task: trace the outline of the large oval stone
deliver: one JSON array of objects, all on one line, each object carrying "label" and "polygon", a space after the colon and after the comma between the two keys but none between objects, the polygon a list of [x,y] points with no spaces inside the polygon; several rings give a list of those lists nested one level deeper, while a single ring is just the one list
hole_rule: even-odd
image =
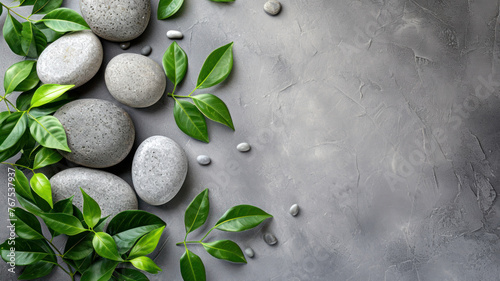
[{"label": "large oval stone", "polygon": [[58,39],[47,47],[40,55],[37,64],[37,72],[38,76],[43,83],[48,84],[75,85],[77,87],[89,81],[98,72],[103,60],[103,49],[100,40],[91,31],[87,30],[65,35]]},{"label": "large oval stone", "polygon": [[72,152],[59,151],[68,160],[81,165],[94,168],[103,168],[112,166],[122,161],[129,153],[133,145],[135,138],[135,129],[132,121],[128,114],[121,108],[108,101],[97,99],[81,99],[69,103],[60,108],[54,115],[62,124],[66,132],[68,140],[68,145]]},{"label": "large oval stone", "polygon": [[80,0],[80,9],[83,17],[94,33],[103,38],[110,41],[119,42],[129,41],[136,38],[142,34],[149,23],[151,11],[151,5],[150,0]]},{"label": "large oval stone", "polygon": [[134,187],[137,194],[144,201],[152,205],[161,205],[170,201],[178,192],[182,186],[186,177],[188,168],[188,161],[185,153],[181,146],[171,139],[163,136],[152,136],[141,143],[136,152],[133,160],[132,169],[132,178]]},{"label": "large oval stone", "polygon": [[126,210],[137,209],[138,205],[137,197],[129,184],[119,177],[107,172],[93,169],[79,167],[77,168],[72,168],[59,172],[50,179],[54,201],[57,201],[68,198],[74,195],[73,204],[82,210],[83,199],[81,194],[80,187],[100,205],[103,217],[110,215],[114,216],[118,213]]},{"label": "large oval stone", "polygon": [[120,102],[131,107],[142,108],[150,106],[154,104],[163,96],[166,86],[166,77],[164,71],[156,62],[149,58],[142,55],[126,53],[114,57],[107,65],[105,73],[105,83],[111,95]]}]

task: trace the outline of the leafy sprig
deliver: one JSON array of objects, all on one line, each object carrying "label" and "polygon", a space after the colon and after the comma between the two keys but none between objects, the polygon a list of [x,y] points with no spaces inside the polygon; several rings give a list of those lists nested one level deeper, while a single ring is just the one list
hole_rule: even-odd
[{"label": "leafy sprig", "polygon": [[[184,0],[160,0],[158,6],[157,14],[157,18],[160,20],[166,19],[172,16],[178,12],[182,6],[184,2]],[[211,0],[209,1],[218,2],[233,2],[236,0]]]},{"label": "leafy sprig", "polygon": [[236,263],[247,263],[246,259],[240,247],[234,242],[230,240],[220,240],[212,242],[205,242],[205,240],[212,231],[216,229],[229,232],[238,232],[248,230],[257,226],[273,216],[258,208],[250,205],[240,205],[230,208],[206,234],[199,241],[187,241],[188,234],[205,224],[209,213],[209,204],[208,189],[206,189],[195,197],[186,210],[184,218],[186,233],[183,241],[175,245],[184,245],[185,251],[180,260],[180,270],[184,281],[202,281],[206,280],[205,267],[200,257],[188,249],[187,244],[201,244],[206,251],[211,255],[216,258]]},{"label": "leafy sprig", "polygon": [[[192,96],[196,90],[209,88],[218,84],[225,80],[231,72],[233,65],[233,53],[232,51],[233,43],[230,43],[215,50],[207,57],[200,71],[196,86],[188,95],[179,95],[175,93],[177,87],[185,77],[188,65],[188,59],[186,54],[182,48],[174,41],[168,48],[164,54],[162,62],[166,74],[168,78],[174,85],[172,93],[167,94],[175,100],[174,113],[174,118],[178,127],[186,134],[194,138],[208,143],[209,141],[207,126],[205,117],[211,120],[222,124],[234,130],[234,127],[230,113],[225,103],[219,98],[212,94],[203,94]],[[192,103],[186,100],[184,99],[191,99]]]}]

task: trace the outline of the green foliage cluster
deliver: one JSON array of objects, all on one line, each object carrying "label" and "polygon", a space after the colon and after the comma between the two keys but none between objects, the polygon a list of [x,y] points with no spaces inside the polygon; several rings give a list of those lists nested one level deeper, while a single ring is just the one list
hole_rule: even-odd
[{"label": "green foliage cluster", "polygon": [[[6,262],[10,262],[10,257],[15,253],[15,264],[19,266],[26,266],[19,279],[24,280],[36,279],[50,274],[55,267],[59,267],[70,276],[71,280],[75,280],[77,273],[81,275],[81,281],[131,280],[142,281],[149,279],[140,270],[155,274],[162,270],[147,255],[154,251],[166,226],[165,222],[155,215],[139,210],[124,211],[113,217],[105,228],[108,217],[101,217],[101,209],[97,202],[81,189],[83,200],[83,207],[82,211],[73,204],[73,197],[53,203],[51,185],[46,176],[40,173],[35,173],[30,181],[19,169],[12,170],[13,186],[9,192],[15,192],[18,202],[23,208],[15,207],[15,202],[9,202],[9,217],[15,224],[15,232],[18,237],[6,240],[0,247],[0,255]],[[68,235],[63,251],[59,250],[51,241],[60,234]],[[50,233],[50,239],[45,236],[38,217],[44,222]],[[123,267],[127,264],[131,264],[135,269]]]}]

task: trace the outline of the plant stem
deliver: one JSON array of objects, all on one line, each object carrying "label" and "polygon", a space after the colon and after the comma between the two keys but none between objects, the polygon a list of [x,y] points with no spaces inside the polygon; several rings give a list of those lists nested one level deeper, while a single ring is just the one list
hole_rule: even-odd
[{"label": "plant stem", "polygon": [[33,169],[30,168],[19,164],[10,163],[6,162],[1,162],[1,164],[11,165],[12,166],[16,166],[27,169],[33,172]]},{"label": "plant stem", "polygon": [[12,8],[17,8],[15,7],[9,7],[4,4],[1,1],[0,3],[1,5],[5,7],[8,11],[13,13],[20,17],[21,18],[22,18],[28,21],[34,21],[21,15],[14,11]]},{"label": "plant stem", "polygon": [[[9,100],[5,98],[3,99],[10,104],[11,104],[11,105],[15,110],[19,112],[21,110],[18,110],[16,106]],[[10,112],[10,109],[9,110]]]},{"label": "plant stem", "polygon": [[196,87],[196,88],[192,90],[190,94],[187,96],[189,97],[197,90],[199,86]]},{"label": "plant stem", "polygon": [[180,95],[174,95],[172,92],[171,94],[169,93],[168,95],[174,98],[191,98],[190,96]]},{"label": "plant stem", "polygon": [[64,256],[58,248],[53,244],[51,240],[48,240],[48,239],[44,237],[44,238],[52,247],[53,248],[58,252],[61,257],[63,262],[68,266],[69,272],[62,267],[58,262],[57,265],[62,269],[63,269],[69,276],[70,274],[71,280],[74,280],[74,276],[75,274],[72,269],[71,265],[66,262],[62,257]]},{"label": "plant stem", "polygon": [[177,247],[178,245],[187,244],[198,244],[203,242],[201,241],[182,241],[184,242],[180,242],[176,243]]},{"label": "plant stem", "polygon": [[215,229],[215,225],[214,227],[210,229],[200,241],[200,243]]}]

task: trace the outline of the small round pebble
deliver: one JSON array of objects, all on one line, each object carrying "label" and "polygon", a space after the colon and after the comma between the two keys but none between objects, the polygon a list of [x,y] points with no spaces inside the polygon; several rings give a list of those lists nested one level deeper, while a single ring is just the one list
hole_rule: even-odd
[{"label": "small round pebble", "polygon": [[203,155],[199,155],[197,158],[197,162],[201,165],[209,165],[211,162],[211,160],[209,156]]},{"label": "small round pebble", "polygon": [[264,241],[269,245],[275,245],[278,241],[275,235],[268,233],[264,235]]},{"label": "small round pebble", "polygon": [[281,4],[279,1],[275,0],[270,0],[264,4],[264,11],[268,14],[273,16],[279,14],[281,10]]},{"label": "small round pebble", "polygon": [[237,145],[237,150],[241,152],[246,152],[250,150],[251,148],[251,147],[248,143],[244,142]]},{"label": "small round pebble", "polygon": [[123,42],[125,43],[120,43],[120,48],[124,50],[128,49],[130,47],[131,43],[129,42]]},{"label": "small round pebble", "polygon": [[299,206],[296,204],[295,204],[291,206],[289,212],[292,216],[297,216],[299,212]]},{"label": "small round pebble", "polygon": [[141,50],[141,54],[145,56],[149,56],[151,54],[152,50],[151,46],[147,45],[148,46],[144,46]]},{"label": "small round pebble", "polygon": [[170,39],[182,39],[183,37],[183,36],[182,32],[175,30],[169,30],[166,34],[166,36]]},{"label": "small round pebble", "polygon": [[254,253],[253,249],[249,248],[246,248],[244,251],[246,255],[250,258],[253,258],[254,257]]}]

